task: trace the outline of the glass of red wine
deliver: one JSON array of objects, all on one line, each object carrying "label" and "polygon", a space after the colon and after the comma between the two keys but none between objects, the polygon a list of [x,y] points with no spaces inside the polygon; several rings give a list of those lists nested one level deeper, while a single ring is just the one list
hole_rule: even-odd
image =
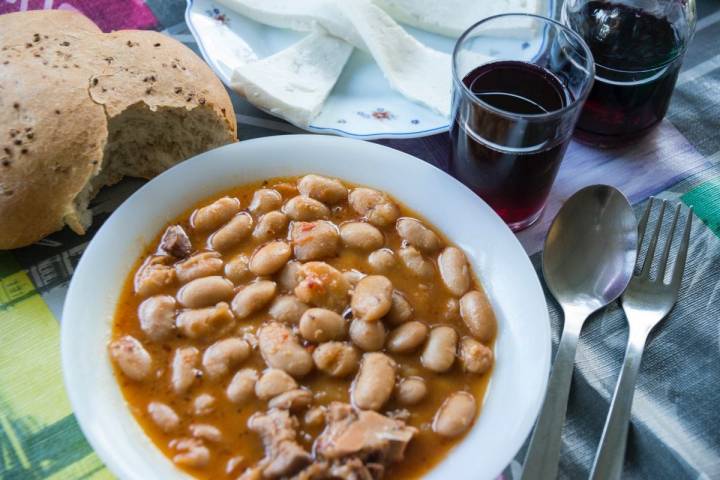
[{"label": "glass of red wine", "polygon": [[536,221],[541,215],[582,107],[593,83],[594,63],[589,49],[581,37],[560,23],[543,17],[526,14],[505,14],[488,18],[474,25],[460,37],[453,53],[453,103],[450,130],[452,149],[449,167],[451,173],[485,200],[514,231],[526,228]]},{"label": "glass of red wine", "polygon": [[562,13],[563,22],[581,36],[591,48],[596,64],[596,75],[594,85],[582,111],[576,130],[576,138],[585,143],[600,147],[620,146],[647,133],[662,120],[666,113],[686,49],[694,33],[696,19],[695,0],[565,0]]}]

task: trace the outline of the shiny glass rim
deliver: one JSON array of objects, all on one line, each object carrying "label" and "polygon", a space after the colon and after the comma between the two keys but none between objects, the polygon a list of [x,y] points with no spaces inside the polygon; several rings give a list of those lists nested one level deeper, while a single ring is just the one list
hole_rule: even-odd
[{"label": "shiny glass rim", "polygon": [[[471,25],[458,39],[452,52],[452,70],[453,82],[460,91],[474,103],[495,114],[511,119],[539,120],[554,119],[562,116],[575,109],[584,102],[592,88],[595,77],[595,62],[589,47],[581,36],[570,28],[555,20],[540,15],[525,13],[506,13],[487,17]],[[457,69],[457,59],[460,47],[476,28],[486,23],[502,18],[509,17],[534,19],[556,27],[576,40],[582,48],[588,62],[587,69],[589,80],[584,87],[580,95],[567,105],[551,112],[536,114],[518,114],[497,108],[478,98],[465,84],[459,77]],[[485,65],[491,62],[478,65]]]}]

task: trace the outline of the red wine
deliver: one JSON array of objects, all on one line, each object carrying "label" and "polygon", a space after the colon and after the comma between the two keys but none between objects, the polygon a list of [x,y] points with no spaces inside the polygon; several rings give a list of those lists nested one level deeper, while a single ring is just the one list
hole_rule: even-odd
[{"label": "red wine", "polygon": [[[571,93],[555,75],[539,66],[519,61],[500,61],[477,67],[464,77],[463,82],[480,102],[462,101],[460,93],[455,93],[454,106],[457,112],[450,132],[453,151],[450,160],[450,172],[479,195],[514,229],[524,228],[537,219],[547,199],[569,140],[571,130],[560,116],[542,115],[561,110],[573,101]],[[514,115],[528,115],[536,117],[515,117]]]},{"label": "red wine", "polygon": [[567,20],[571,28],[584,38],[592,52],[596,63],[596,75],[595,82],[579,119],[576,132],[578,138],[597,145],[612,146],[643,135],[664,118],[679,73],[684,42],[680,33],[666,18],[657,17],[643,10],[624,5],[599,1],[591,1],[583,6],[579,12],[568,13]]}]

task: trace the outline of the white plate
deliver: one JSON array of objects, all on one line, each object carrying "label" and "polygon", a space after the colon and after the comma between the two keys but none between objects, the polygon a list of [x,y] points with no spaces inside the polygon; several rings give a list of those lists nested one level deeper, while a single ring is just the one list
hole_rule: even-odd
[{"label": "white plate", "polygon": [[[369,54],[355,49],[338,82],[325,103],[322,110],[307,130],[316,133],[332,134],[368,140],[386,138],[416,138],[448,131],[448,119],[437,114],[397,93],[390,88],[381,71]],[[255,22],[209,0],[187,0],[186,22],[197,41],[201,54],[224,83],[229,86],[233,68],[255,57],[263,58],[284,49],[301,39],[306,34],[272,27]],[[455,43],[455,39],[423,31],[407,26],[407,31],[427,46],[446,53],[451,53]],[[492,52],[492,44],[488,43],[488,53]],[[554,1],[549,1],[548,13]],[[518,48],[523,41],[517,41]]]},{"label": "white plate", "polygon": [[69,288],[63,314],[61,346],[65,381],[74,412],[85,435],[101,459],[120,479],[187,478],[151,442],[131,415],[114,376],[107,351],[112,319],[122,286],[135,261],[163,226],[199,200],[231,187],[272,177],[315,173],[332,176],[384,190],[424,216],[467,252],[474,269],[481,277],[498,318],[497,360],[481,415],[466,439],[427,477],[434,479],[494,479],[511,460],[523,443],[536,418],[546,386],[551,354],[550,325],[544,295],[533,267],[517,239],[490,208],[462,184],[436,168],[410,155],[371,143],[326,136],[299,135],[264,138],[229,145],[197,156],[163,173],[136,192],[105,222],[82,256]]}]

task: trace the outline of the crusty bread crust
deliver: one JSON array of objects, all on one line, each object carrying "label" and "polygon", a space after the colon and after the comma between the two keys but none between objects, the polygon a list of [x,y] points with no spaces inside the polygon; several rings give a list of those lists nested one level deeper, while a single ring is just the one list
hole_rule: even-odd
[{"label": "crusty bread crust", "polygon": [[[213,111],[226,131],[222,144],[236,140],[235,115],[227,92],[209,68],[189,49],[175,40],[156,32],[127,30],[104,34],[87,18],[74,12],[55,10],[40,10],[0,15],[0,250],[28,245],[67,225],[82,234],[88,223],[82,218],[87,198],[77,199],[106,164],[109,124],[131,106],[146,105],[151,112],[175,109]],[[169,165],[166,158],[139,169],[145,177],[158,173]],[[217,146],[205,144],[205,149]]]}]

